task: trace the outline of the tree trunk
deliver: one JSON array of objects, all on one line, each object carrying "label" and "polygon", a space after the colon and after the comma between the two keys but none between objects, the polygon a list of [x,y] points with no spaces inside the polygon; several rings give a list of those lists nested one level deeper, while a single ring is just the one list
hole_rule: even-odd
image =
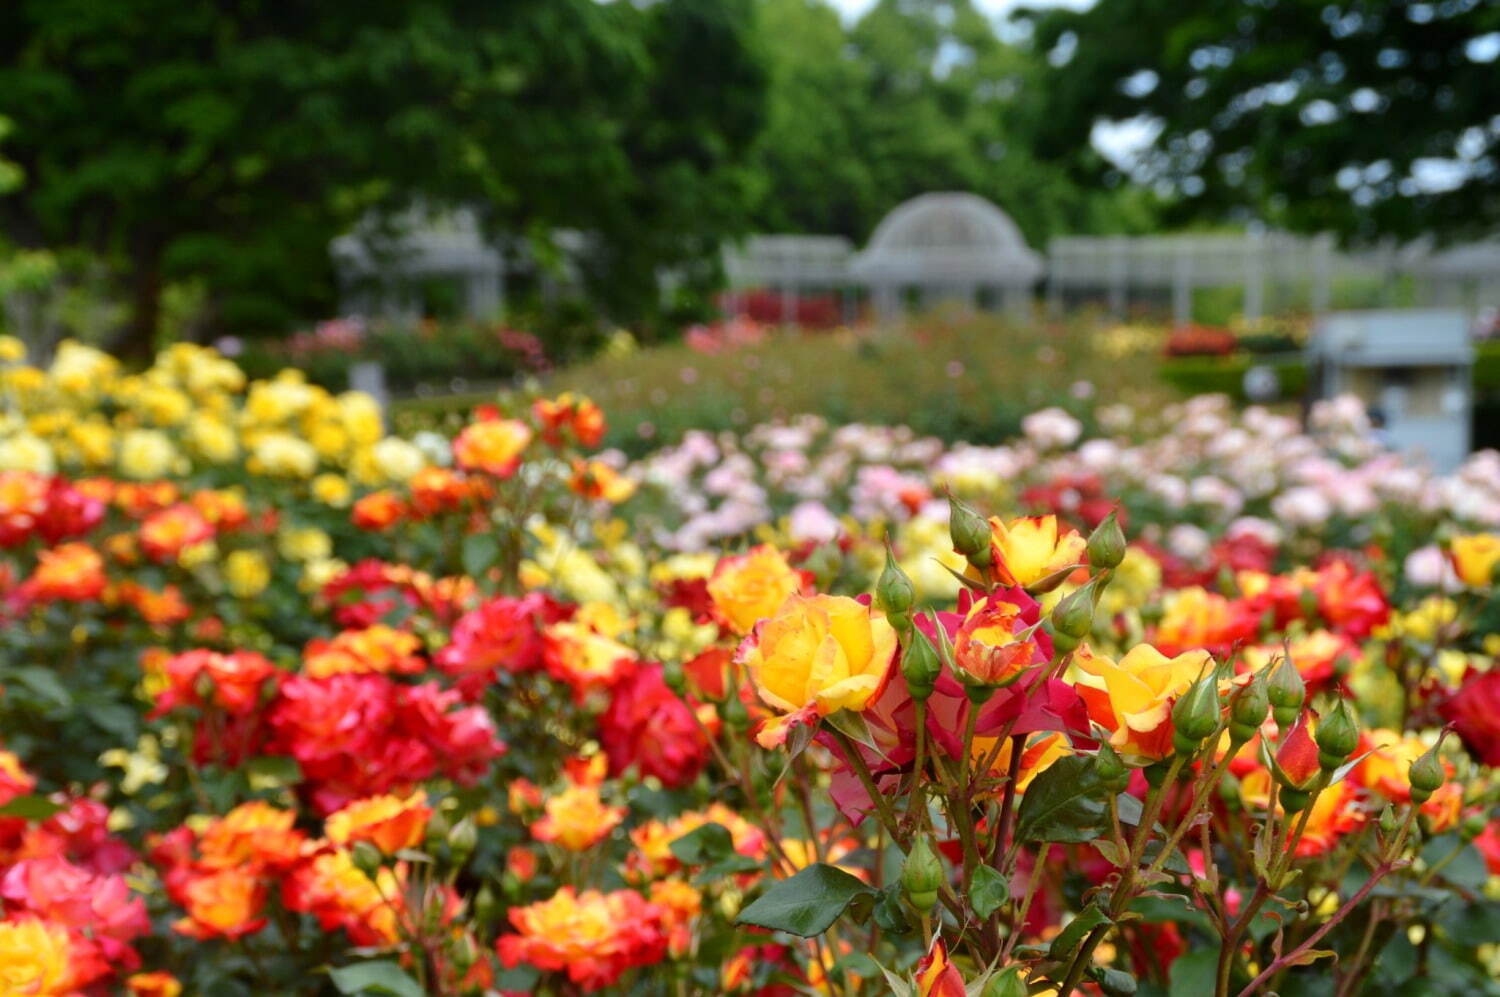
[{"label": "tree trunk", "polygon": [[132,296],[129,322],[114,344],[113,352],[124,360],[148,364],[154,353],[161,312],[162,277],[159,252],[155,248],[136,253],[136,266],[132,280]]}]

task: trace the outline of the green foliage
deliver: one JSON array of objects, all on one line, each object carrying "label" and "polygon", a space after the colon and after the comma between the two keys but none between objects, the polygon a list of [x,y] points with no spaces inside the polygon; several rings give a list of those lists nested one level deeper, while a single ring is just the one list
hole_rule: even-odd
[{"label": "green foliage", "polygon": [[766,128],[755,150],[758,181],[756,219],[762,230],[838,233],[863,242],[886,212],[905,198],[933,190],[969,190],[996,201],[1009,211],[1034,245],[1064,231],[1144,228],[1152,219],[1143,199],[1121,191],[1074,185],[1059,166],[1034,155],[1032,137],[1046,108],[1042,61],[1030,49],[1002,41],[993,22],[968,0],[884,0],[848,29],[828,5],[817,0],[762,0],[757,11],[770,82]]},{"label": "green foliage", "polygon": [[1107,803],[1109,789],[1098,776],[1093,756],[1073,755],[1058,760],[1035,779],[1022,799],[1017,815],[1016,834],[1020,839],[1030,841],[1071,842],[1089,841],[1098,836],[1108,818]]},{"label": "green foliage", "polygon": [[[1488,231],[1500,218],[1500,171],[1494,170],[1495,136],[1487,127],[1499,109],[1493,66],[1470,55],[1470,42],[1500,28],[1500,8],[1492,4],[1371,4],[1333,7],[1320,3],[1254,3],[1186,4],[1165,0],[1103,0],[1085,10],[1053,10],[1034,16],[1038,47],[1057,56],[1045,83],[1046,105],[1036,136],[1038,156],[1073,159],[1076,178],[1121,178],[1089,145],[1098,120],[1152,119],[1162,128],[1132,174],[1171,193],[1178,217],[1226,217],[1247,211],[1273,225],[1307,231],[1333,230],[1351,239]],[[1411,179],[1421,160],[1464,160],[1442,184],[1418,184]]]},{"label": "green foliage", "polygon": [[862,898],[873,903],[875,892],[861,880],[838,868],[824,863],[815,863],[803,869],[790,878],[775,882],[764,894],[741,911],[736,922],[794,934],[806,938],[818,935],[829,928],[849,906]]},{"label": "green foliage", "polygon": [[[1153,358],[1118,358],[1099,351],[1095,328],[1082,324],[1058,326],[1013,323],[992,315],[957,317],[937,314],[914,320],[905,327],[859,337],[842,334],[786,335],[732,352],[706,356],[679,344],[608,356],[561,371],[546,384],[547,391],[578,390],[599,402],[610,416],[608,443],[636,455],[676,440],[689,430],[745,429],[760,422],[804,413],[824,416],[831,421],[905,425],[920,433],[977,443],[996,443],[1019,431],[1020,421],[1029,411],[1057,403],[1077,381],[1109,386],[1113,400],[1156,398]],[[429,420],[439,418],[443,404],[423,402],[397,405],[398,419],[420,409]]]},{"label": "green foliage", "polygon": [[0,111],[15,122],[6,150],[31,181],[0,213],[0,230],[34,244],[87,246],[121,268],[133,306],[133,348],[143,350],[156,330],[164,281],[199,276],[215,290],[218,320],[234,330],[282,327],[296,316],[328,314],[334,296],[326,243],[369,209],[475,201],[486,204],[490,228],[524,234],[574,227],[598,237],[585,277],[621,307],[653,296],[657,267],[700,258],[743,223],[740,155],[759,130],[763,75],[748,46],[749,0],[673,0],[648,6],[561,0],[485,3],[327,2],[293,9],[246,0],[187,8],[170,0],[6,4],[0,8]]},{"label": "green foliage", "polygon": [[393,997],[420,997],[423,989],[394,962],[382,960],[359,963],[346,967],[330,969],[329,977],[340,994],[357,995],[372,994]]},{"label": "green foliage", "polygon": [[[1226,357],[1207,357],[1197,356],[1166,358],[1161,362],[1160,377],[1185,394],[1222,393],[1241,401],[1246,400],[1243,381],[1248,370],[1262,361],[1246,354]],[[1299,358],[1281,360],[1270,363],[1278,377],[1280,385],[1279,398],[1296,400],[1306,389],[1308,373],[1305,362]]]}]

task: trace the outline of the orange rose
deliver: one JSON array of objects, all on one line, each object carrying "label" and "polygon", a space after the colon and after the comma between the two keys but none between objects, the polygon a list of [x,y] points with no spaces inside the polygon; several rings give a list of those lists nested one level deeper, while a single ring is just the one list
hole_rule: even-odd
[{"label": "orange rose", "polygon": [[179,997],[182,992],[182,985],[171,973],[161,971],[132,974],[124,981],[132,997]]},{"label": "orange rose", "polygon": [[240,868],[227,868],[216,872],[195,875],[186,882],[181,891],[181,899],[188,916],[179,920],[174,926],[179,933],[202,940],[217,937],[236,939],[260,930],[267,922],[262,913],[266,897],[265,885],[259,877]]},{"label": "orange rose", "polygon": [[388,855],[418,845],[423,841],[432,811],[421,792],[416,792],[405,798],[387,794],[353,801],[329,816],[324,823],[328,839],[341,846],[348,846],[357,841],[367,841]]},{"label": "orange rose", "polygon": [[380,490],[364,496],[356,501],[351,511],[351,521],[358,528],[370,531],[384,530],[400,520],[406,513],[405,503],[394,493],[388,490]]},{"label": "orange rose", "polygon": [[1086,705],[1092,719],[1111,732],[1110,742],[1120,753],[1151,760],[1164,759],[1172,750],[1171,708],[1175,700],[1213,664],[1207,651],[1193,650],[1169,659],[1150,644],[1137,645],[1118,661],[1094,653],[1086,643],[1076,649],[1073,661],[1079,672],[1075,687]]},{"label": "orange rose", "polygon": [[624,501],[634,494],[636,487],[635,482],[621,474],[603,461],[574,459],[569,486],[574,493],[587,500],[600,501],[616,504]]},{"label": "orange rose", "polygon": [[790,597],[776,615],[759,623],[738,652],[761,699],[772,709],[788,715],[767,720],[756,738],[766,748],[783,743],[792,726],[845,709],[862,712],[878,695],[889,678],[898,648],[897,636],[884,614],[847,597],[818,595]]},{"label": "orange rose", "polygon": [[779,551],[768,545],[760,545],[741,555],[722,558],[706,586],[717,618],[734,633],[742,635],[749,633],[758,621],[774,614],[789,597],[806,589],[806,576],[791,567]]},{"label": "orange rose", "polygon": [[992,563],[991,568],[997,581],[1003,585],[1017,585],[1032,591],[1047,591],[1063,581],[1071,570],[1085,561],[1086,539],[1075,530],[1063,530],[1055,514],[1035,517],[1020,517],[1008,523],[997,517],[990,519]]},{"label": "orange rose", "polygon": [[519,420],[494,418],[476,422],[465,428],[454,440],[452,445],[455,461],[461,469],[480,471],[502,478],[510,477],[519,466],[522,454],[531,441],[533,434],[529,426]]},{"label": "orange rose", "polygon": [[532,834],[538,840],[559,845],[567,850],[577,852],[587,850],[605,838],[623,821],[626,811],[625,807],[612,807],[604,804],[596,787],[573,785],[547,800],[544,806],[545,816],[532,825]]},{"label": "orange rose", "polygon": [[26,585],[26,590],[32,598],[42,601],[64,600],[81,602],[98,598],[104,591],[106,584],[102,557],[86,543],[67,543],[38,553],[38,563]]}]

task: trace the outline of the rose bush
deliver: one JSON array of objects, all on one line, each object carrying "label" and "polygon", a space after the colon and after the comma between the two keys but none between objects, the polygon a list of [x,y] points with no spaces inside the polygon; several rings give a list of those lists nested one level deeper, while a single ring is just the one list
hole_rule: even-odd
[{"label": "rose bush", "polygon": [[1500,845],[1494,567],[1500,547],[1500,456],[1480,454],[1442,478],[1380,450],[1345,401],[1318,407],[1309,432],[1274,414],[1198,398],[1149,418],[1097,406],[1082,419],[1056,408],[1026,418],[1023,437],[1001,447],[947,447],[896,429],[796,422],[684,443],[635,463],[598,451],[606,414],[581,396],[500,398],[448,438],[389,436],[369,398],[329,394],[290,373],[254,383],[211,350],[174,346],[140,374],[73,343],[42,369],[0,348],[0,803],[0,989],[20,994],[704,994],[1379,993],[1422,986],[1482,993],[1500,967]]}]

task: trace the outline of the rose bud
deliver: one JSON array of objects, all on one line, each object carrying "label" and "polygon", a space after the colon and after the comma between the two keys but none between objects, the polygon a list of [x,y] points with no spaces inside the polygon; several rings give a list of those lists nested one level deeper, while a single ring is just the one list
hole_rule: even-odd
[{"label": "rose bud", "polygon": [[1446,774],[1437,753],[1437,747],[1433,746],[1409,766],[1408,776],[1411,788],[1411,801],[1420,806],[1446,781]]},{"label": "rose bud", "polygon": [[901,669],[911,696],[915,701],[924,701],[932,695],[936,681],[941,671],[941,661],[936,650],[926,635],[919,630],[913,628],[907,648],[902,652]]},{"label": "rose bud", "polygon": [[1089,536],[1086,548],[1087,562],[1096,569],[1113,569],[1123,561],[1126,551],[1126,541],[1122,530],[1119,525],[1116,511],[1111,511]]},{"label": "rose bud", "polygon": [[1358,722],[1347,701],[1341,699],[1319,726],[1315,738],[1319,749],[1319,763],[1324,772],[1331,772],[1339,767],[1357,747],[1359,738]]},{"label": "rose bud", "polygon": [[1296,722],[1305,699],[1305,685],[1301,676],[1289,657],[1282,659],[1281,663],[1271,672],[1267,687],[1267,691],[1273,714],[1279,727],[1284,729]]},{"label": "rose bud", "polygon": [[1204,739],[1210,736],[1219,727],[1220,711],[1216,674],[1211,671],[1194,683],[1175,703],[1172,712],[1174,731],[1174,747],[1180,754],[1189,755],[1196,752]]},{"label": "rose bud", "polygon": [[910,901],[919,912],[926,913],[936,905],[939,893],[944,881],[944,873],[941,862],[927,836],[923,835],[914,843],[903,865],[901,883]]},{"label": "rose bud", "polygon": [[895,561],[890,547],[887,544],[884,568],[878,579],[875,592],[876,604],[898,630],[910,626],[910,612],[915,596],[913,584]]},{"label": "rose bud", "polygon": [[983,567],[991,561],[991,530],[986,520],[965,504],[950,496],[950,533],[955,551],[963,555],[977,567]]},{"label": "rose bud", "polygon": [[1264,676],[1257,672],[1246,685],[1240,688],[1231,700],[1229,729],[1232,743],[1242,744],[1252,739],[1264,722],[1269,710],[1269,696]]}]

